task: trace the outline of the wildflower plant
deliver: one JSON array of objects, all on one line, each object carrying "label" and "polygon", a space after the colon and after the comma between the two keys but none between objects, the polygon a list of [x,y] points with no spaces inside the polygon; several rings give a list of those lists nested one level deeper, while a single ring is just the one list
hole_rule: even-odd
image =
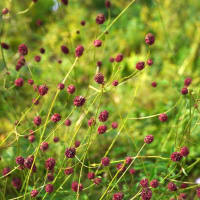
[{"label": "wildflower plant", "polygon": [[[189,1],[185,4],[179,2],[180,13],[174,11],[175,7],[174,3],[168,4],[168,0],[160,1],[111,0],[99,1],[98,0],[83,2],[67,0],[30,0],[23,3],[15,1],[1,1],[0,30],[0,46],[1,50],[0,65],[0,89],[1,93],[0,102],[1,119],[0,132],[0,199],[12,200],[17,199],[72,199],[76,200],[97,199],[127,200],[140,199],[144,200],[171,199],[200,199],[200,184],[194,181],[199,175],[200,149],[198,143],[200,138],[199,131],[199,71],[195,68],[200,64],[199,57],[200,32],[198,15],[194,15],[197,6],[200,10],[200,5],[193,0]],[[187,12],[193,12],[191,17]],[[189,26],[191,31],[186,32]]]}]

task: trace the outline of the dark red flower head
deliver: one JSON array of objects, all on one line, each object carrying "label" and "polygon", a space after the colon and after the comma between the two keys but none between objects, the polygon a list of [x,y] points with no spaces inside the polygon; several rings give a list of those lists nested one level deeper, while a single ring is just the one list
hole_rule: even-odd
[{"label": "dark red flower head", "polygon": [[116,87],[119,83],[117,82],[119,81],[115,80],[112,82],[112,85]]},{"label": "dark red flower head", "polygon": [[99,24],[103,24],[105,21],[106,20],[104,14],[101,13],[97,15],[96,19],[96,23]]},{"label": "dark red flower head", "polygon": [[64,54],[68,54],[69,52],[69,50],[67,46],[63,45],[61,46],[61,50]]},{"label": "dark red flower head", "polygon": [[155,179],[150,182],[150,186],[153,188],[157,188],[159,184],[159,183],[157,179]]},{"label": "dark red flower head", "polygon": [[124,196],[122,192],[118,192],[114,194],[112,200],[123,200],[123,198]]},{"label": "dark red flower head", "polygon": [[136,173],[136,170],[132,168],[129,170],[130,175],[131,174],[132,175]]},{"label": "dark red flower head", "polygon": [[145,63],[143,62],[140,62],[136,63],[136,69],[139,70],[143,70],[145,66]]},{"label": "dark red flower head", "polygon": [[164,122],[168,120],[168,118],[167,114],[163,113],[159,115],[159,120],[162,122]]},{"label": "dark red flower head", "polygon": [[80,141],[76,140],[74,145],[76,149],[77,148],[80,146]]},{"label": "dark red flower head", "polygon": [[154,138],[154,136],[152,135],[148,135],[144,138],[144,142],[147,144],[149,144],[153,142]]},{"label": "dark red flower head", "polygon": [[40,62],[41,60],[41,56],[37,55],[36,57],[35,55],[35,60],[36,62]]},{"label": "dark red flower head", "polygon": [[48,87],[45,85],[41,85],[38,87],[38,91],[41,96],[45,96],[43,95],[47,94],[48,90]]},{"label": "dark red flower head", "polygon": [[9,45],[7,43],[3,42],[2,41],[1,46],[2,48],[7,50],[8,48],[9,50]]},{"label": "dark red flower head", "polygon": [[67,167],[64,171],[65,175],[69,175],[73,173],[74,171],[72,167]]},{"label": "dark red flower head", "polygon": [[45,187],[45,191],[48,193],[52,193],[54,189],[52,184],[47,184]]},{"label": "dark red flower head", "polygon": [[157,83],[155,82],[153,82],[151,83],[152,87],[157,87]]},{"label": "dark red flower head", "polygon": [[105,3],[106,8],[110,8],[111,6],[111,2],[108,0],[106,0]]},{"label": "dark red flower head", "polygon": [[79,23],[83,26],[85,26],[86,23],[85,20],[83,20]]},{"label": "dark red flower head", "polygon": [[5,167],[4,169],[3,167],[2,174],[4,176],[5,176],[11,171],[9,167]]},{"label": "dark red flower head", "polygon": [[76,154],[76,149],[73,147],[69,148],[67,148],[65,152],[66,157],[69,158],[74,158]]},{"label": "dark red flower head", "polygon": [[65,86],[63,83],[59,83],[58,85],[58,89],[62,90],[63,88],[64,90]]},{"label": "dark red flower head", "polygon": [[100,40],[94,40],[94,46],[97,47],[101,47],[102,43],[102,41]]},{"label": "dark red flower head", "polygon": [[24,82],[23,78],[19,78],[15,80],[15,86],[20,87],[22,87],[24,83]]},{"label": "dark red flower head", "polygon": [[110,163],[110,159],[107,157],[105,157],[101,159],[101,162],[103,166],[108,166]]},{"label": "dark red flower head", "polygon": [[192,81],[193,80],[189,77],[184,80],[184,84],[186,87],[190,85]]},{"label": "dark red flower head", "polygon": [[147,61],[147,65],[151,66],[152,64],[153,66],[153,60],[152,59],[148,59]]},{"label": "dark red flower head", "polygon": [[37,196],[39,192],[36,190],[32,190],[31,193],[31,197],[36,197]]},{"label": "dark red flower head", "polygon": [[40,146],[40,150],[44,152],[48,149],[49,146],[47,142],[42,142]]},{"label": "dark red flower head", "polygon": [[15,177],[12,179],[12,183],[13,187],[14,187],[18,190],[21,188],[22,184],[21,179],[17,177]]},{"label": "dark red flower head", "polygon": [[89,172],[87,175],[88,179],[90,179],[90,180],[95,178],[95,173],[93,172]]},{"label": "dark red flower head", "polygon": [[180,154],[185,157],[188,156],[189,152],[189,149],[185,146],[180,149]]},{"label": "dark red flower head", "polygon": [[85,99],[83,96],[76,96],[74,99],[74,105],[77,107],[83,106],[86,100]]},{"label": "dark red flower head", "polygon": [[171,157],[171,160],[175,162],[177,162],[181,160],[182,159],[182,155],[178,152],[173,152],[170,157]]},{"label": "dark red flower head", "polygon": [[83,189],[83,185],[80,183],[79,185],[78,182],[72,182],[72,183],[71,187],[74,192],[78,192],[77,191],[81,192]]},{"label": "dark red flower head", "polygon": [[197,188],[196,193],[198,198],[200,198],[200,188]]},{"label": "dark red flower head", "polygon": [[57,113],[56,113],[52,115],[51,120],[52,121],[55,123],[61,120],[61,115]]},{"label": "dark red flower head", "polygon": [[35,140],[35,136],[34,135],[30,135],[29,137],[28,135],[28,139],[32,144]]},{"label": "dark red flower head", "polygon": [[142,200],[150,200],[152,197],[152,193],[151,189],[147,188],[144,188],[141,193],[141,196]]},{"label": "dark red flower head", "polygon": [[121,53],[117,55],[115,59],[116,62],[121,62],[123,59],[123,53],[122,55]]},{"label": "dark red flower head", "polygon": [[115,60],[113,57],[110,57],[109,60],[112,64]]},{"label": "dark red flower head", "polygon": [[9,11],[8,8],[3,8],[2,11],[2,15],[6,15]]},{"label": "dark red flower head", "polygon": [[67,87],[67,91],[69,94],[73,94],[74,93],[76,89],[74,85],[70,85]]},{"label": "dark red flower head", "polygon": [[22,156],[18,156],[17,158],[16,156],[16,164],[21,165],[25,164],[24,163],[24,158]]},{"label": "dark red flower head", "polygon": [[187,194],[185,193],[180,193],[178,197],[178,200],[183,200],[187,199]]},{"label": "dark red flower head", "polygon": [[81,57],[84,51],[84,47],[82,45],[79,45],[76,47],[75,54],[76,57]]},{"label": "dark red flower head", "polygon": [[56,162],[54,158],[48,158],[45,162],[45,168],[49,170],[53,170],[55,166]]},{"label": "dark red flower head", "polygon": [[93,117],[89,119],[88,122],[88,126],[90,126],[90,127],[94,125],[96,124],[94,123],[96,123],[94,118]]},{"label": "dark red flower head", "polygon": [[45,53],[45,49],[44,48],[40,48],[40,53],[43,54]]},{"label": "dark red flower head", "polygon": [[34,156],[28,156],[24,161],[24,166],[29,169],[31,169],[34,159]]},{"label": "dark red flower head", "polygon": [[27,55],[28,53],[28,49],[26,45],[25,44],[21,44],[20,46],[19,44],[18,50],[19,54],[23,56]]},{"label": "dark red flower head", "polygon": [[99,121],[103,122],[107,121],[107,120],[109,116],[109,115],[108,111],[105,110],[103,111],[99,114]]},{"label": "dark red flower head", "polygon": [[123,165],[125,164],[119,163],[116,165],[117,170],[121,172],[124,172],[126,169],[127,168]]},{"label": "dark red flower head", "polygon": [[52,173],[48,173],[47,176],[47,180],[50,182],[54,180],[54,175]]},{"label": "dark red flower head", "polygon": [[177,186],[172,182],[169,182],[167,186],[168,188],[168,190],[172,191],[176,191],[177,190]]},{"label": "dark red flower head", "polygon": [[66,118],[65,124],[66,126],[70,126],[71,124],[71,120],[67,119]]},{"label": "dark red flower head", "polygon": [[34,80],[30,79],[29,78],[28,83],[29,85],[33,85],[34,84]]},{"label": "dark red flower head", "polygon": [[53,139],[53,140],[55,143],[59,142],[59,137],[56,137],[56,135]]},{"label": "dark red flower head", "polygon": [[42,120],[40,116],[36,116],[33,121],[36,126],[39,126],[41,124]]},{"label": "dark red flower head", "polygon": [[149,186],[149,182],[148,179],[144,178],[146,179],[142,179],[140,182],[140,184],[143,188],[147,188]]},{"label": "dark red flower head", "polygon": [[99,84],[104,84],[104,75],[101,73],[97,73],[94,78],[95,81]]},{"label": "dark red flower head", "polygon": [[102,65],[102,61],[97,61],[97,63],[96,63],[98,67],[101,67]]},{"label": "dark red flower head", "polygon": [[128,164],[129,165],[132,161],[133,160],[132,157],[128,156],[124,159],[126,160],[126,164]]},{"label": "dark red flower head", "polygon": [[182,183],[180,187],[181,188],[187,188],[189,186],[185,183]]},{"label": "dark red flower head", "polygon": [[64,5],[68,5],[68,0],[61,0],[61,1]]},{"label": "dark red flower head", "polygon": [[181,93],[184,95],[188,94],[188,89],[186,87],[181,89]]},{"label": "dark red flower head", "polygon": [[102,125],[98,127],[98,133],[101,134],[105,133],[107,129],[107,126],[106,125]]},{"label": "dark red flower head", "polygon": [[95,178],[94,178],[93,182],[95,183],[93,184],[99,185],[101,182],[101,178],[97,177]]},{"label": "dark red flower head", "polygon": [[113,129],[116,129],[118,127],[118,123],[116,122],[112,122],[111,126],[112,126]]},{"label": "dark red flower head", "polygon": [[145,37],[145,43],[148,45],[153,45],[155,41],[155,38],[153,34],[152,33],[148,33]]}]

